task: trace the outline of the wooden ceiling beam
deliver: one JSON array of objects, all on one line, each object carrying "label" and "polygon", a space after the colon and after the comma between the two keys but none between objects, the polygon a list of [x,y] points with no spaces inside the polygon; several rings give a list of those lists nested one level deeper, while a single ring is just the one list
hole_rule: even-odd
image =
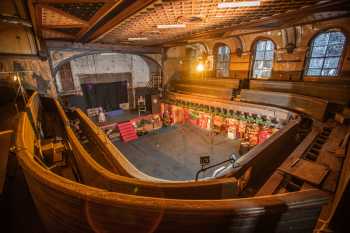
[{"label": "wooden ceiling beam", "polygon": [[96,41],[112,30],[113,30],[113,28],[124,20],[141,10],[143,9],[152,3],[156,1],[157,0],[137,0],[121,12],[115,16],[115,17],[99,28],[93,33],[89,39],[90,42],[94,42]]},{"label": "wooden ceiling beam", "polygon": [[35,16],[37,20],[38,35],[41,37],[42,37],[41,29],[42,25],[42,10],[40,6],[36,5],[35,4],[34,10],[35,8]]},{"label": "wooden ceiling beam", "polygon": [[66,25],[44,25],[40,28],[45,29],[49,29],[64,28],[82,28],[82,25],[80,24],[68,24]]},{"label": "wooden ceiling beam", "polygon": [[104,6],[99,9],[93,17],[89,20],[88,24],[89,25],[85,27],[80,31],[79,31],[76,37],[76,41],[78,41],[90,30],[105,16],[112,10],[119,5],[122,1],[123,0],[116,0],[104,4]]}]

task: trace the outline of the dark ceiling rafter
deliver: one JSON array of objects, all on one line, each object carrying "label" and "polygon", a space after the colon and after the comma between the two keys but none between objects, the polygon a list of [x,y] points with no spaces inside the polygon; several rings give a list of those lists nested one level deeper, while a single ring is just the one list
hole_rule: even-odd
[{"label": "dark ceiling rafter", "polygon": [[105,24],[99,28],[90,36],[89,40],[90,42],[94,42],[96,41],[112,30],[117,25],[130,16],[131,16],[156,1],[157,0],[136,0],[135,2],[128,6],[128,7],[118,14],[112,19]]}]

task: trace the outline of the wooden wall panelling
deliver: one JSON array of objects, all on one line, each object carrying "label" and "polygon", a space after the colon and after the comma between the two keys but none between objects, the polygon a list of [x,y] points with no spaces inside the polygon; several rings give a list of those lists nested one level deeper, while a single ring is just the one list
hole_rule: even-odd
[{"label": "wooden wall panelling", "polygon": [[345,104],[349,103],[350,99],[350,84],[329,83],[311,82],[292,82],[282,81],[254,80],[250,80],[249,85],[250,89],[254,90],[271,91],[291,93],[322,98],[328,101],[341,104]]},{"label": "wooden wall panelling", "polygon": [[12,137],[14,132],[12,130],[9,130],[5,131],[1,131],[0,134],[0,144],[1,148],[0,153],[0,195],[2,195],[3,194],[5,182],[7,174],[7,164],[10,151],[11,141],[12,143]]},{"label": "wooden wall panelling", "polygon": [[246,89],[242,89],[240,95],[241,101],[270,105],[285,108],[306,114],[320,121],[324,120],[328,104],[328,101],[318,98],[295,94],[278,92],[272,92]]}]

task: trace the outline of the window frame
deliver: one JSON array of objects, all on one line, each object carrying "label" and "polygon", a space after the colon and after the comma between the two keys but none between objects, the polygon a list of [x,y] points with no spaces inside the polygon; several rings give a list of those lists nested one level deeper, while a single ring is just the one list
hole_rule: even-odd
[{"label": "window frame", "polygon": [[[215,77],[218,78],[228,78],[230,77],[230,73],[231,55],[231,48],[227,45],[223,43],[220,43],[215,46],[215,58],[214,58],[215,63],[214,67]],[[219,55],[219,51],[221,47],[225,47],[228,48],[228,60],[226,61],[219,61],[218,56]],[[218,66],[219,62],[221,63],[219,64],[224,64],[227,70],[223,69],[219,69],[217,68],[221,66]],[[227,76],[225,75],[218,75],[218,70],[222,70],[226,71],[221,73],[226,73],[227,71]]]},{"label": "window frame", "polygon": [[[340,79],[340,76],[342,71],[342,67],[344,59],[344,54],[346,54],[347,43],[348,37],[347,39],[347,35],[344,31],[337,29],[326,29],[328,30],[321,31],[316,33],[310,40],[308,49],[305,55],[305,59],[303,71],[303,79],[306,80],[315,80],[319,81],[328,80],[333,80]],[[312,56],[311,57],[314,47],[318,47],[313,45],[316,39],[317,38],[323,34],[333,33],[331,32],[337,32],[342,33],[345,38],[342,50],[340,56],[326,56],[329,46],[329,39],[327,42],[325,54],[325,56],[321,57],[314,57],[315,58],[322,58],[323,60],[322,66],[321,68],[320,75],[306,75],[309,70],[310,61],[313,57]],[[331,58],[333,57],[339,57],[338,66],[337,64],[336,71],[336,75],[322,75],[322,71],[324,68],[325,61],[327,58]],[[328,68],[331,69],[333,68]]]},{"label": "window frame", "polygon": [[[250,78],[256,80],[263,80],[272,79],[272,77],[274,69],[274,65],[276,58],[276,50],[277,48],[275,42],[270,38],[266,38],[262,37],[264,38],[258,38],[254,41],[253,46],[251,57],[252,59],[250,72],[251,72]],[[254,71],[255,71],[254,67],[257,60],[256,59],[257,55],[257,49],[258,43],[261,41],[269,41],[271,42],[273,46],[273,51],[272,49],[273,54],[272,56],[272,60],[265,60],[265,54],[267,50],[265,49],[264,50],[264,60],[258,60],[259,61],[271,61],[272,64],[271,69],[270,76],[268,77],[258,77],[254,76]],[[266,46],[264,47],[266,48]]]}]

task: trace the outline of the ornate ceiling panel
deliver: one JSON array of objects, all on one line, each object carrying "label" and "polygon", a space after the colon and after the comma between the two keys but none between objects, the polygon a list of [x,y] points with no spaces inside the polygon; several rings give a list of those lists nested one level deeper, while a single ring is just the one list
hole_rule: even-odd
[{"label": "ornate ceiling panel", "polygon": [[[192,39],[226,36],[243,32],[253,32],[264,30],[271,30],[292,25],[298,23],[302,24],[322,20],[350,15],[350,1],[342,0],[261,0],[259,6],[248,7],[226,8],[222,9],[217,6],[224,0],[138,0],[133,1],[125,0],[30,0],[38,13],[34,14],[39,26],[39,31],[44,39],[49,39],[48,33],[42,31],[47,29],[75,37],[71,40],[85,42],[96,42],[112,44],[157,45],[169,45],[173,43],[182,43]],[[159,29],[157,25],[168,25],[181,24],[186,26],[182,28]],[[227,2],[238,2],[244,0],[225,0]]]},{"label": "ornate ceiling panel", "polygon": [[[109,33],[98,39],[98,42],[107,43],[116,43],[126,41],[130,38],[143,38],[141,43],[146,44],[159,44],[185,38],[189,38],[197,33],[218,29],[223,29],[246,24],[264,19],[266,20],[265,28],[272,28],[280,26],[285,22],[279,21],[268,22],[268,17],[282,16],[286,13],[297,12],[302,9],[315,6],[326,1],[310,0],[261,0],[261,6],[220,9],[218,7],[219,0],[201,0],[197,1],[189,0],[164,1],[157,1],[151,5],[135,14],[114,27]],[[157,26],[161,24],[186,24],[186,28],[170,29],[158,29]]]},{"label": "ornate ceiling panel", "polygon": [[63,26],[80,25],[80,26],[84,25],[84,23],[77,19],[72,18],[74,17],[67,16],[63,11],[62,13],[52,8],[50,8],[46,6],[45,6],[41,8],[42,21],[42,25],[45,26]]},{"label": "ornate ceiling panel", "polygon": [[76,17],[86,21],[89,21],[97,12],[104,4],[104,2],[87,2],[83,3],[79,2],[75,3],[73,2],[71,3],[51,3],[50,6],[59,9],[68,13]]}]

